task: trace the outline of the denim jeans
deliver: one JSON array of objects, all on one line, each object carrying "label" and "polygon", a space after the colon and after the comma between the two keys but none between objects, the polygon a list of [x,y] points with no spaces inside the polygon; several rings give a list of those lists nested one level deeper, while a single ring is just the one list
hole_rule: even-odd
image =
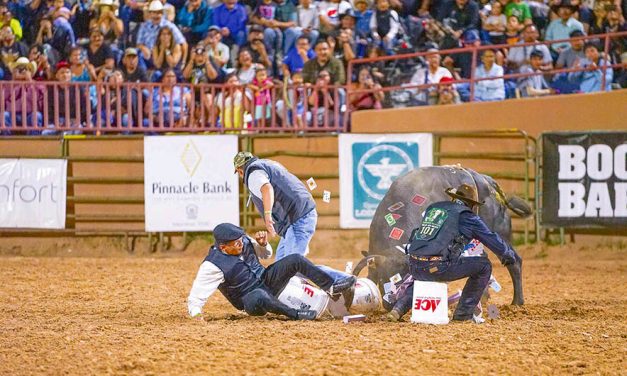
[{"label": "denim jeans", "polygon": [[[463,289],[461,297],[453,316],[455,320],[471,320],[475,308],[479,302],[483,293],[488,286],[492,271],[492,267],[491,263],[487,257],[459,257],[456,261],[428,262],[416,261],[410,258],[410,272],[415,280],[444,282],[453,281],[468,277],[468,279]],[[404,296],[400,297],[394,307],[402,315],[411,309],[413,294],[413,284],[406,292]]]},{"label": "denim jeans", "polygon": [[325,291],[329,289],[334,282],[333,278],[301,255],[296,254],[292,254],[272,264],[268,267],[262,276],[264,287],[253,290],[242,298],[245,311],[249,314],[255,316],[263,315],[268,312],[287,316],[293,318],[297,318],[297,310],[289,307],[276,298],[285,287],[291,278],[297,274],[301,274],[312,281]]},{"label": "denim jeans", "polygon": [[318,216],[316,210],[314,209],[289,226],[285,235],[279,242],[276,252],[276,259],[277,261],[291,254],[297,254],[305,256],[309,253],[309,243],[315,231]]},{"label": "denim jeans", "polygon": [[[36,121],[34,121],[33,113],[29,113],[26,117],[26,128],[41,128],[43,124],[43,117],[40,112],[36,112],[35,115]],[[5,127],[10,128],[13,126],[12,121],[12,114],[8,111],[4,111],[4,121]],[[16,128],[22,128],[23,122],[23,115],[20,113],[16,113],[15,116]],[[28,135],[36,135],[40,134],[40,131],[36,130],[31,130],[26,133]],[[3,135],[10,135],[11,132],[7,130],[2,132]]]}]

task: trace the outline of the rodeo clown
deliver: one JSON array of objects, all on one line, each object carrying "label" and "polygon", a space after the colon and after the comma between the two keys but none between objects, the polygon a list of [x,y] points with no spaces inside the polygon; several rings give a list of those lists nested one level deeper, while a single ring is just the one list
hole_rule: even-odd
[{"label": "rodeo clown", "polygon": [[267,232],[257,232],[254,239],[246,235],[242,228],[228,223],[222,223],[215,227],[214,232],[215,243],[210,249],[199,269],[188,298],[188,312],[191,317],[202,317],[202,309],[208,298],[218,289],[233,306],[254,316],[262,316],[269,312],[285,316],[298,320],[312,320],[316,318],[316,310],[299,310],[288,307],[276,298],[292,277],[299,272],[335,298],[344,292],[346,300],[353,289],[356,280],[354,276],[349,276],[336,281],[327,273],[299,254],[291,254],[272,264],[267,268],[260,264],[258,257],[269,258],[272,254],[272,247],[267,241]]},{"label": "rodeo clown", "polygon": [[[504,265],[512,264],[521,259],[513,249],[504,242],[499,235],[491,231],[477,214],[473,210],[484,203],[477,201],[477,190],[468,184],[462,184],[457,189],[449,188],[445,191],[453,200],[433,203],[425,210],[422,225],[412,232],[407,249],[409,257],[409,270],[415,280],[445,282],[452,281],[468,277],[453,317],[454,321],[467,321],[473,319],[473,312],[490,281],[492,265],[487,257],[460,257],[466,245],[473,239],[479,240],[494,252]],[[391,321],[397,321],[410,310],[413,296],[413,284],[398,300],[386,317]]]}]

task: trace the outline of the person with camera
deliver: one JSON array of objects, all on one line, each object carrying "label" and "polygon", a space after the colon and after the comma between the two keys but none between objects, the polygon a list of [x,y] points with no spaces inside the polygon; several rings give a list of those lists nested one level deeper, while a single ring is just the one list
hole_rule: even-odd
[{"label": "person with camera", "polygon": [[[183,71],[183,75],[184,79],[194,85],[211,83],[222,83],[225,74],[212,57],[208,56],[203,45],[199,44],[193,49],[189,60]],[[215,112],[211,110],[213,102],[213,96],[208,88],[203,89],[199,87],[194,86],[194,101],[196,104],[195,111],[192,115],[194,119],[203,119],[206,123],[208,118],[210,124],[214,124]],[[196,124],[196,121],[191,121],[190,124]]]},{"label": "person with camera", "polygon": [[269,49],[266,45],[264,41],[264,30],[263,26],[257,25],[252,25],[249,31],[248,38],[248,42],[241,49],[248,48],[252,54],[253,62],[257,64],[261,64],[270,70],[272,67],[272,60],[269,54]]},{"label": "person with camera", "polygon": [[357,92],[349,94],[349,102],[353,110],[381,109],[382,105],[381,103],[385,95],[381,89],[381,85],[375,82],[369,68],[366,66],[362,66],[358,72],[358,79],[357,83],[352,83],[351,92],[355,91]]},{"label": "person with camera", "polygon": [[[575,68],[584,68],[584,70],[569,73],[568,77],[569,81],[579,83],[580,92],[585,93],[589,93],[601,91],[610,91],[613,77],[613,71],[611,67],[608,67],[611,63],[601,56],[598,46],[591,42],[587,42],[584,47],[584,51],[586,58],[577,60],[575,64]],[[605,78],[604,87],[602,85],[604,74]]]}]

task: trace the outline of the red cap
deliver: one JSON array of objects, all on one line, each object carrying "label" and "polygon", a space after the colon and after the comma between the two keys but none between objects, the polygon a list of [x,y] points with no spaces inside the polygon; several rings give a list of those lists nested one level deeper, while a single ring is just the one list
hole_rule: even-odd
[{"label": "red cap", "polygon": [[442,77],[439,82],[441,84],[451,83],[455,80],[453,78],[449,77],[445,77],[447,76],[443,77]]},{"label": "red cap", "polygon": [[57,71],[63,68],[70,68],[70,64],[68,62],[64,61],[59,61],[56,65],[56,71]]}]

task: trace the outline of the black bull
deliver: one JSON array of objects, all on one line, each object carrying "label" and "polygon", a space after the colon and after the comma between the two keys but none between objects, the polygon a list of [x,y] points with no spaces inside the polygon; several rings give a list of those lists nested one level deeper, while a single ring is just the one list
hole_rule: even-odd
[{"label": "black bull", "polygon": [[[408,265],[402,246],[407,243],[412,230],[420,226],[422,219],[422,212],[432,203],[451,199],[444,191],[450,187],[457,187],[464,182],[477,187],[479,201],[486,201],[480,208],[479,214],[489,228],[497,233],[507,242],[511,244],[512,235],[511,218],[508,209],[512,210],[519,217],[529,217],[532,213],[530,206],[523,200],[515,196],[507,198],[497,183],[490,177],[459,166],[436,166],[416,169],[397,179],[392,185],[378,206],[370,227],[368,252],[363,252],[364,257],[355,267],[354,274],[358,275],[363,268],[368,266],[368,278],[376,282],[383,293],[383,284],[398,272],[402,276],[408,273]],[[518,262],[507,267],[513,283],[514,293],[512,305],[524,305],[522,281],[522,258]],[[395,217],[389,216],[387,220],[385,216],[391,213]]]}]

